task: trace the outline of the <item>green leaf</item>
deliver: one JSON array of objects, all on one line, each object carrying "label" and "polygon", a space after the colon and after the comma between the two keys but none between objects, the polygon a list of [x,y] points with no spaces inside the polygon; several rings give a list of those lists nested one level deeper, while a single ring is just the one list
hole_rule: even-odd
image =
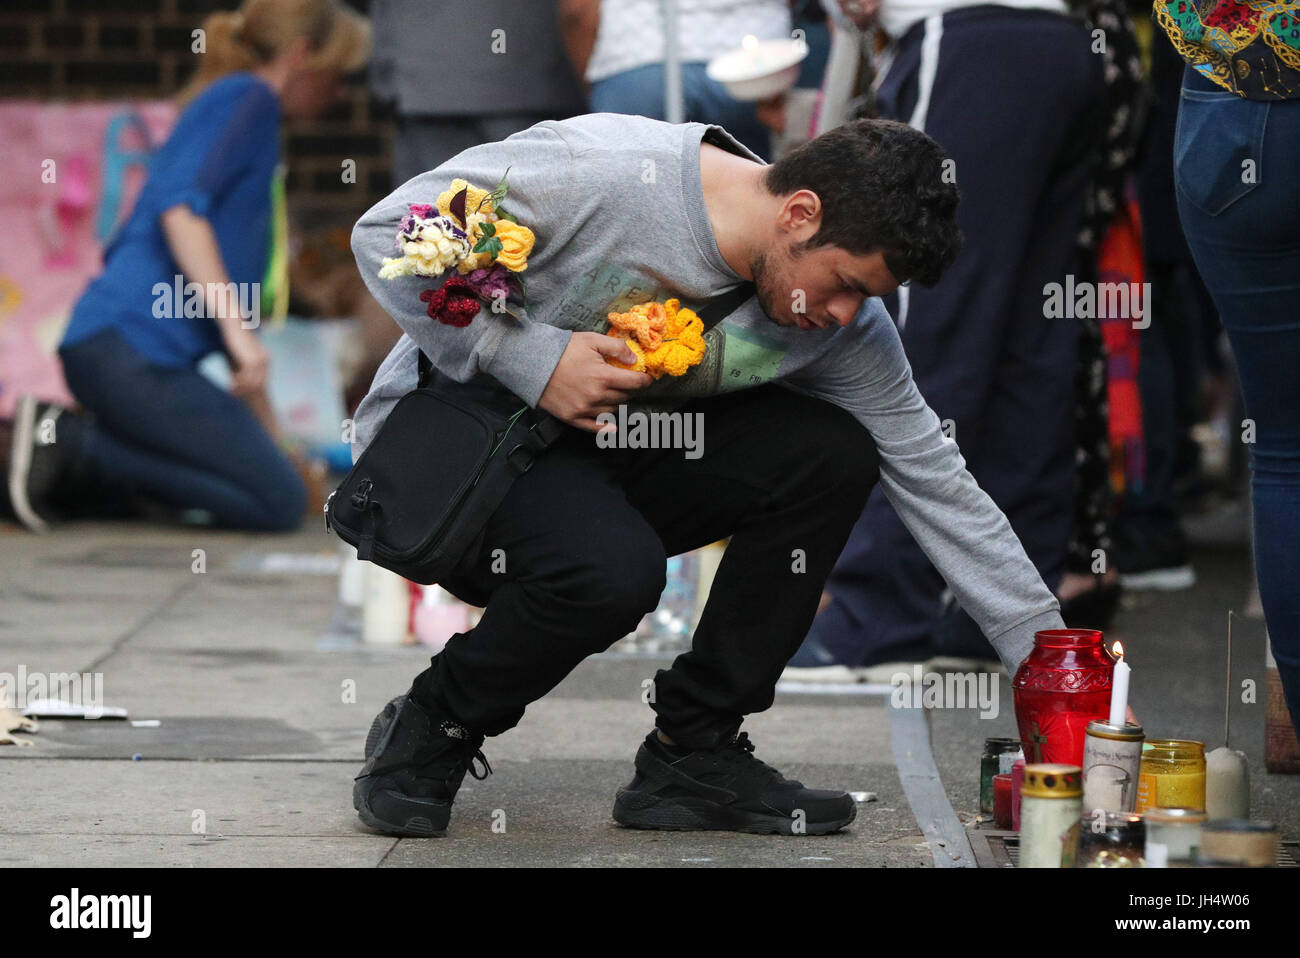
[{"label": "green leaf", "polygon": [[499,208],[508,193],[509,189],[507,179],[510,167],[507,167],[506,171],[496,188],[491,191],[485,199],[491,201],[494,209],[499,212]]},{"label": "green leaf", "polygon": [[504,212],[498,211],[498,215],[499,215],[501,219],[509,221],[516,224],[518,223],[518,219],[512,214]]},{"label": "green leaf", "polygon": [[483,236],[490,237],[494,236],[496,228],[494,224],[490,222],[481,224],[481,232]]}]

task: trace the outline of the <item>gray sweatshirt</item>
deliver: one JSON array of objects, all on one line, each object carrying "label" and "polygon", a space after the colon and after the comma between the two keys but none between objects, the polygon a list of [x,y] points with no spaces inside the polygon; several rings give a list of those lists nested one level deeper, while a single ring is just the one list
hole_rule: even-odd
[{"label": "gray sweatshirt", "polygon": [[[595,114],[539,123],[500,142],[479,145],[410,180],[364,214],[352,233],[352,248],[369,290],[405,332],[381,366],[355,417],[353,455],[358,457],[398,399],[417,385],[417,349],[422,349],[439,371],[458,381],[497,382],[535,407],[574,330],[604,332],[607,313],[640,302],[677,297],[694,308],[743,281],[720,255],[703,199],[699,153],[702,140],[762,163],[719,126],[694,123],[675,125],[637,116]],[[896,327],[879,299],[869,298],[848,327],[813,330],[777,326],[752,298],[708,332],[702,362],[682,377],[664,377],[642,392],[629,410],[649,410],[773,381],[843,407],[859,419],[875,439],[881,458],[881,485],[897,513],[1012,673],[1030,650],[1036,630],[1063,627],[1057,605],[1004,516],[968,473],[962,456],[916,388]],[[416,277],[379,280],[382,258],[396,256],[395,234],[411,203],[433,203],[457,176],[484,190],[495,187],[509,167],[509,192],[502,206],[538,236],[524,273],[528,310],[511,296],[517,319],[483,309],[470,325],[459,329],[430,320],[419,294],[444,280]]]}]

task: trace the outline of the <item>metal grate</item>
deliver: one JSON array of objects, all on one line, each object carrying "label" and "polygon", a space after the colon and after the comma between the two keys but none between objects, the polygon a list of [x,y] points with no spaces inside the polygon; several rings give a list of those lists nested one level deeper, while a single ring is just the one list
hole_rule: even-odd
[{"label": "metal grate", "polygon": [[[1018,867],[1019,853],[1019,836],[1018,832],[975,829],[968,830],[978,867],[985,868],[1011,868]],[[1284,841],[1279,842],[1278,867],[1287,868],[1300,868],[1300,841]]]}]

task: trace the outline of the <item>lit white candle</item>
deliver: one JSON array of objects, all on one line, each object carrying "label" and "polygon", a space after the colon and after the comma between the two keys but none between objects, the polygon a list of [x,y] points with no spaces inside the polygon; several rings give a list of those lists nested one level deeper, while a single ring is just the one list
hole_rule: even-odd
[{"label": "lit white candle", "polygon": [[1127,701],[1131,669],[1123,659],[1124,652],[1122,643],[1116,641],[1112,652],[1120,658],[1114,667],[1112,693],[1109,720],[1112,725],[1122,726],[1126,723]]}]

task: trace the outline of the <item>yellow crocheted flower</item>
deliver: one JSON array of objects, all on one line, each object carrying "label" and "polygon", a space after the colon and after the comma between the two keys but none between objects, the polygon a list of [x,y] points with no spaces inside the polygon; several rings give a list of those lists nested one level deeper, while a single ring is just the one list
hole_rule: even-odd
[{"label": "yellow crocheted flower", "polygon": [[521,272],[527,269],[527,258],[531,253],[535,243],[535,235],[530,229],[509,220],[497,220],[494,224],[496,238],[502,243],[502,249],[497,253],[496,261],[513,272]]},{"label": "yellow crocheted flower", "polygon": [[490,201],[482,202],[490,195],[490,191],[477,188],[460,178],[456,178],[452,182],[449,189],[441,193],[436,202],[439,214],[451,217],[450,204],[453,198],[463,189],[467,190],[465,212],[467,216],[477,211],[482,214],[493,213],[494,209]]},{"label": "yellow crocheted flower", "polygon": [[608,317],[611,325],[608,335],[624,338],[637,358],[635,365],[627,366],[612,359],[606,359],[611,365],[647,372],[656,379],[664,375],[680,376],[699,363],[703,357],[706,347],[702,320],[690,309],[681,307],[679,299],[671,299],[663,303],[641,303],[625,313],[610,313]]}]

